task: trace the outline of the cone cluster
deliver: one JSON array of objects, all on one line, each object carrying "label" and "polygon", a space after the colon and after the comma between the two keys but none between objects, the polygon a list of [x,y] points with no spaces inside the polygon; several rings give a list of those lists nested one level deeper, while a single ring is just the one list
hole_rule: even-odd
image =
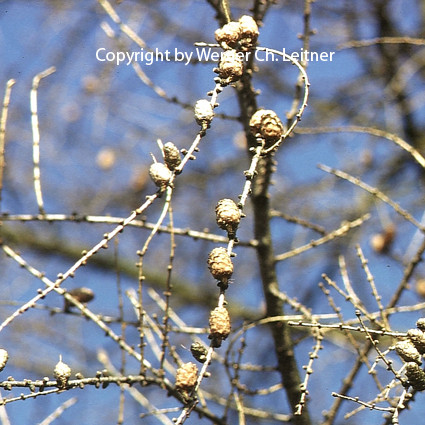
[{"label": "cone cluster", "polygon": [[408,379],[410,384],[414,389],[418,391],[422,391],[425,390],[425,373],[421,367],[416,363],[412,362],[408,362],[405,366],[406,368],[405,372],[406,376]]},{"label": "cone cluster", "polygon": [[284,132],[284,128],[282,123],[277,115],[274,111],[270,110],[266,110],[262,109],[255,112],[252,116],[249,123],[251,132],[255,137],[260,137],[264,139],[266,143],[266,145],[270,145],[278,141],[282,136]]},{"label": "cone cluster", "polygon": [[410,385],[417,391],[421,391],[425,390],[425,371],[420,366],[422,363],[422,356],[425,355],[425,318],[421,318],[416,322],[417,329],[409,329],[407,333],[407,339],[400,341],[395,344],[395,349],[398,355],[406,362],[405,367],[405,373]]},{"label": "cone cluster", "polygon": [[414,346],[410,340],[404,340],[396,343],[395,348],[396,351],[399,356],[406,362],[413,362],[419,364],[417,365],[421,365],[422,362],[420,353],[418,351],[415,346]]},{"label": "cone cluster", "polygon": [[248,15],[244,15],[237,21],[233,21],[226,24],[221,28],[220,28],[215,31],[215,38],[224,50],[228,50],[232,49],[246,51],[255,46],[259,35],[258,25],[252,17]]},{"label": "cone cluster", "polygon": [[409,329],[407,333],[410,340],[416,348],[421,355],[425,354],[425,334],[422,330],[418,329]]}]

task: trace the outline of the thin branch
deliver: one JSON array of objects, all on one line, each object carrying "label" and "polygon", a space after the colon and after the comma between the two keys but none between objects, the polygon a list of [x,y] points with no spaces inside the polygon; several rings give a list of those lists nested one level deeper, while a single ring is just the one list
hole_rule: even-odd
[{"label": "thin branch", "polygon": [[7,81],[6,86],[5,94],[4,94],[2,110],[0,121],[0,209],[1,211],[1,206],[3,183],[3,179],[5,164],[5,155],[6,133],[6,126],[11,93],[12,88],[15,83],[15,79],[11,79]]},{"label": "thin branch", "polygon": [[413,274],[415,269],[422,260],[425,249],[425,238],[424,238],[416,253],[412,257],[408,264],[405,267],[403,271],[403,276],[401,281],[399,285],[395,291],[387,307],[388,308],[395,307],[403,293],[407,288],[408,283]]},{"label": "thin branch", "polygon": [[319,164],[317,167],[324,171],[334,175],[342,179],[346,180],[355,185],[370,193],[370,194],[384,202],[390,206],[399,214],[406,220],[412,223],[412,224],[423,232],[425,232],[425,226],[422,225],[415,219],[407,211],[400,207],[400,205],[391,200],[391,199],[378,189],[367,184],[358,178],[354,177],[347,173],[324,165]]},{"label": "thin branch", "polygon": [[271,213],[271,217],[278,217],[282,218],[288,222],[296,224],[312,230],[324,236],[326,235],[326,230],[321,226],[310,222],[304,219],[297,217],[292,216],[282,212],[276,210],[272,210]]},{"label": "thin branch", "polygon": [[374,136],[387,139],[391,141],[404,150],[410,154],[421,167],[425,168],[425,159],[417,150],[404,140],[395,134],[378,129],[370,127],[356,126],[348,126],[344,127],[333,127],[297,128],[296,132],[299,134],[311,134],[334,133],[342,133],[347,132],[368,134]]},{"label": "thin branch", "polygon": [[388,318],[381,300],[383,299],[379,294],[376,287],[373,276],[369,269],[368,262],[364,256],[363,252],[360,246],[356,245],[356,250],[361,262],[362,267],[366,274],[366,276],[372,290],[372,294],[376,302],[380,312],[380,316],[382,320],[383,324],[386,329],[390,329],[390,326],[388,322]]},{"label": "thin branch", "polygon": [[[36,221],[49,223],[57,221],[68,221],[78,223],[83,222],[96,224],[122,224],[123,217],[102,216],[84,215],[75,213],[71,214],[46,214],[42,215],[20,214],[12,214],[4,213],[0,215],[0,221],[15,221],[19,222]],[[198,231],[187,228],[173,228],[174,235],[190,237],[195,240],[204,240],[216,243],[223,243],[228,241],[227,237],[203,231]],[[133,219],[127,226],[152,230],[156,227],[155,223],[146,222],[145,220],[141,220]],[[259,243],[254,240],[238,240],[238,246],[256,247]],[[159,226],[157,231],[163,233],[171,233],[170,226]]]},{"label": "thin branch", "polygon": [[230,9],[229,2],[228,0],[221,0],[221,4],[222,8],[223,11],[227,22],[230,22],[231,20],[231,13]]},{"label": "thin branch", "polygon": [[146,44],[143,39],[141,39],[127,24],[123,23],[121,19],[111,4],[108,0],[98,0],[99,3],[110,17],[114,23],[118,25],[121,31],[125,34],[134,42],[141,48],[145,48]]},{"label": "thin branch", "polygon": [[370,214],[366,214],[361,217],[353,221],[344,223],[337,229],[329,233],[325,236],[321,238],[314,240],[307,244],[282,254],[276,255],[275,260],[276,262],[285,260],[287,259],[305,252],[312,248],[313,248],[328,242],[338,237],[344,236],[347,233],[352,229],[361,226],[364,222],[370,218]]},{"label": "thin branch", "polygon": [[[93,313],[83,304],[55,283],[51,281],[42,273],[28,264],[25,260],[9,247],[5,245],[0,246],[7,255],[15,260],[18,264],[40,280],[48,287],[49,291],[54,291],[61,295],[73,305],[80,310],[82,314],[91,320],[124,350],[126,351],[140,362],[144,362],[147,368],[152,369],[151,364],[130,346],[97,316]],[[29,309],[40,299],[44,298],[44,296],[40,296],[46,291],[39,290],[39,296],[35,297],[16,311],[3,322],[0,328],[0,330],[4,329],[11,321]]]},{"label": "thin branch", "polygon": [[338,45],[337,48],[339,50],[354,48],[367,47],[373,46],[377,44],[408,44],[421,46],[425,45],[425,39],[421,38],[415,38],[404,36],[406,37],[379,37],[367,40],[354,40]]},{"label": "thin branch", "polygon": [[41,422],[37,425],[50,425],[53,421],[57,419],[62,415],[64,411],[72,406],[77,402],[77,398],[76,397],[72,397],[63,403]]},{"label": "thin branch", "polygon": [[41,186],[40,173],[40,138],[38,114],[37,99],[37,92],[40,81],[56,71],[55,67],[51,67],[36,75],[33,79],[32,89],[30,95],[31,119],[33,138],[33,169],[34,187],[39,213],[43,215],[45,212]]},{"label": "thin branch", "polygon": [[[153,238],[157,233],[159,228],[162,224],[167,214],[169,209],[173,191],[173,187],[168,186],[166,190],[166,198],[160,215],[155,226],[154,227],[146,240],[142,250],[137,252],[139,256],[139,262],[137,263],[138,271],[138,297],[137,308],[139,309],[138,313],[140,338],[140,343],[141,357],[144,358],[144,349],[145,345],[144,338],[144,328],[143,323],[145,314],[143,306],[143,283],[145,279],[143,272],[143,259]],[[142,361],[140,365],[141,368],[140,373],[145,374],[145,367]]]},{"label": "thin branch", "polygon": [[354,302],[358,305],[362,305],[361,301],[355,292],[352,286],[349,278],[345,260],[344,256],[340,255],[338,258],[339,265],[341,277],[342,277],[343,283],[347,293]]},{"label": "thin branch", "polygon": [[390,407],[384,408],[386,407],[381,407],[377,406],[374,404],[369,404],[360,400],[358,397],[352,397],[344,395],[334,392],[332,392],[332,396],[351,401],[362,405],[372,410],[376,410],[381,411],[394,413],[394,408]]},{"label": "thin branch", "polygon": [[[122,390],[128,392],[132,398],[142,406],[144,407],[162,423],[165,425],[171,425],[174,423],[158,409],[154,406],[150,400],[146,397],[136,388],[131,386],[125,385],[121,385]],[[102,363],[104,367],[114,375],[118,375],[119,371],[115,368],[106,351],[102,349],[98,351],[97,359]]]},{"label": "thin branch", "polygon": [[398,372],[394,369],[392,365],[392,361],[388,360],[378,347],[378,341],[372,338],[370,330],[365,326],[364,322],[361,317],[361,313],[360,311],[356,311],[356,315],[360,323],[362,328],[364,331],[368,340],[370,341],[378,355],[381,360],[386,364],[387,368],[387,370],[391,371],[394,375],[396,379],[397,379],[404,385],[405,381],[406,382],[405,378],[402,378]]},{"label": "thin branch", "polygon": [[316,327],[320,329],[330,329],[347,330],[356,332],[367,333],[379,336],[389,336],[399,338],[403,338],[407,337],[407,333],[403,332],[398,332],[383,330],[377,330],[366,328],[366,329],[360,326],[353,326],[341,324],[331,324],[315,323],[311,323],[299,321],[288,321],[288,325],[296,327],[300,326],[307,327]]},{"label": "thin branch", "polygon": [[171,227],[170,238],[170,248],[169,263],[167,269],[167,275],[166,288],[164,292],[165,300],[165,307],[163,321],[163,332],[162,351],[159,370],[163,370],[164,364],[166,357],[167,347],[169,346],[170,314],[170,298],[172,294],[172,273],[176,247],[173,229],[174,229],[174,224],[172,208],[170,204],[168,211],[169,213],[170,229]]},{"label": "thin branch", "polygon": [[[136,210],[119,225],[109,233],[105,233],[103,240],[101,241],[90,250],[84,253],[80,259],[70,268],[64,273],[60,273],[54,283],[45,278],[43,274],[28,266],[28,270],[43,281],[47,285],[46,289],[40,291],[40,293],[22,306],[0,324],[0,332],[14,320],[14,319],[22,314],[42,299],[49,293],[54,290],[59,289],[60,285],[68,278],[74,275],[79,268],[87,263],[87,261],[101,249],[107,248],[109,240],[111,240],[125,228],[136,216],[140,214],[151,205],[158,196],[158,193],[147,197],[148,198],[145,203]],[[2,244],[2,247],[6,254],[12,257],[18,262],[26,263],[10,248]]]}]

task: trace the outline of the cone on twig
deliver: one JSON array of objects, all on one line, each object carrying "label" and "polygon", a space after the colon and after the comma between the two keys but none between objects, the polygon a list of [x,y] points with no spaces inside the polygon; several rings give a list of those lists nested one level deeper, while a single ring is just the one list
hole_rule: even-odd
[{"label": "cone on twig", "polygon": [[258,25],[252,17],[248,15],[244,15],[237,21],[231,21],[215,31],[215,37],[217,41],[224,50],[228,50],[233,49],[245,51],[252,49],[256,44],[259,34]]},{"label": "cone on twig", "polygon": [[7,363],[9,357],[8,352],[4,349],[0,349],[0,372],[4,369]]},{"label": "cone on twig", "polygon": [[195,388],[197,380],[198,370],[197,366],[193,362],[189,362],[181,365],[178,369],[176,373],[176,378],[175,387],[186,401],[189,397],[191,391]]},{"label": "cone on twig", "polygon": [[195,342],[191,344],[190,350],[193,356],[197,361],[201,363],[205,363],[207,356],[208,349],[202,344],[198,342]]},{"label": "cone on twig", "polygon": [[408,362],[407,364],[406,362],[406,367],[405,372],[410,384],[414,389],[418,391],[422,391],[425,390],[425,372],[421,369],[419,365],[413,362]]},{"label": "cone on twig", "polygon": [[232,21],[226,24],[220,28],[215,31],[215,38],[222,48],[226,50],[232,49],[236,49],[238,45],[238,42],[241,36],[241,28],[239,22]]},{"label": "cone on twig", "polygon": [[60,355],[60,359],[59,361],[56,365],[54,369],[54,376],[57,381],[57,387],[59,388],[65,388],[71,375],[71,369],[66,363],[62,362],[62,358]]},{"label": "cone on twig", "polygon": [[425,334],[422,330],[418,329],[409,329],[407,333],[408,337],[414,345],[420,354],[425,354]]},{"label": "cone on twig", "polygon": [[241,219],[241,212],[234,201],[231,199],[221,199],[217,204],[215,209],[216,215],[216,221],[219,227],[227,231],[229,238],[234,238]]},{"label": "cone on twig", "polygon": [[222,283],[226,285],[231,277],[233,272],[233,264],[227,251],[225,247],[219,247],[213,249],[210,253],[208,259],[208,267],[213,277],[218,280]]},{"label": "cone on twig", "polygon": [[172,173],[168,167],[164,163],[155,162],[150,166],[149,171],[150,176],[153,181],[157,187],[161,188],[161,191],[165,190],[168,184],[171,177],[172,177]]},{"label": "cone on twig", "polygon": [[196,122],[204,128],[207,128],[210,124],[214,116],[213,108],[211,104],[207,99],[201,99],[196,102],[194,109],[195,118]]},{"label": "cone on twig", "polygon": [[276,142],[280,140],[284,132],[284,128],[282,122],[274,111],[270,110],[257,110],[252,116],[249,123],[251,132],[255,137],[260,137],[264,139],[267,145],[271,145]]},{"label": "cone on twig", "polygon": [[230,333],[231,327],[229,313],[225,307],[217,307],[212,311],[211,311],[209,319],[210,331],[209,339],[212,339],[213,346],[217,348],[221,346],[223,340],[227,338]]},{"label": "cone on twig", "polygon": [[164,160],[165,163],[169,169],[173,171],[174,170],[181,164],[181,158],[180,153],[178,149],[172,142],[168,142],[163,146]]},{"label": "cone on twig", "polygon": [[236,50],[225,50],[221,55],[217,71],[222,80],[221,84],[226,85],[236,81],[243,75],[244,67],[242,59]]},{"label": "cone on twig", "polygon": [[395,350],[400,357],[406,362],[414,362],[418,364],[419,365],[422,363],[421,356],[417,349],[416,348],[410,340],[405,340],[401,341],[398,341],[395,345]]}]

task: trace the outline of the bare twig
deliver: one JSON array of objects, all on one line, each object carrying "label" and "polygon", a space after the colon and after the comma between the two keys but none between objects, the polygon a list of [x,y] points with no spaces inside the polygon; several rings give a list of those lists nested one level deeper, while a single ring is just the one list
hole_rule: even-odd
[{"label": "bare twig", "polygon": [[118,25],[121,31],[125,34],[134,42],[141,48],[146,47],[146,43],[127,25],[123,23],[121,19],[111,4],[108,0],[98,0],[99,3],[110,17],[114,23]]},{"label": "bare twig", "polygon": [[329,173],[334,175],[342,179],[346,180],[355,185],[365,190],[378,199],[384,202],[390,206],[399,214],[406,220],[412,223],[412,224],[423,232],[425,232],[425,227],[420,224],[417,220],[413,218],[411,214],[402,208],[401,209],[400,205],[393,201],[386,195],[382,192],[376,188],[369,185],[365,183],[358,178],[354,177],[347,173],[324,165],[317,166],[322,170]]},{"label": "bare twig", "polygon": [[[54,290],[59,289],[60,285],[68,278],[74,275],[76,271],[101,249],[107,248],[108,242],[114,238],[118,234],[138,215],[140,214],[151,205],[158,196],[158,194],[153,194],[155,195],[148,196],[146,202],[136,210],[112,231],[105,234],[103,240],[101,241],[90,250],[84,253],[80,259],[70,268],[64,273],[59,274],[55,282],[54,283],[44,277],[43,274],[29,267],[28,270],[43,281],[47,285],[46,289],[40,291],[40,293],[22,306],[0,324],[0,332],[17,317],[22,314],[42,299],[49,293]],[[12,249],[3,245],[2,247],[5,252],[17,261],[21,261],[26,264]],[[76,304],[72,301],[74,305]]]},{"label": "bare twig", "polygon": [[422,38],[414,38],[406,36],[404,37],[379,37],[367,40],[354,40],[341,44],[337,46],[338,50],[348,49],[353,48],[367,47],[372,46],[378,44],[408,44],[417,45],[422,46],[420,45],[425,45],[425,40]]},{"label": "bare twig", "polygon": [[15,79],[9,79],[6,84],[6,88],[4,96],[3,101],[2,111],[0,119],[0,209],[1,211],[1,206],[3,183],[3,179],[5,164],[5,155],[6,133],[6,126],[11,92],[12,88],[15,83]]},{"label": "bare twig", "polygon": [[[20,222],[35,221],[46,222],[48,223],[58,221],[68,221],[78,223],[83,222],[95,224],[122,224],[123,217],[99,216],[76,214],[46,214],[43,215],[19,214],[0,214],[0,220],[5,221],[16,221]],[[195,240],[204,240],[216,243],[228,242],[228,238],[224,236],[211,233],[204,231],[198,231],[187,228],[173,228],[174,235],[185,236]],[[144,220],[133,219],[127,226],[152,230],[158,225],[155,223],[151,223]],[[254,240],[238,240],[238,246],[244,246],[253,247],[257,246],[258,242]],[[171,230],[169,226],[160,225],[157,231],[163,233],[170,233]]]},{"label": "bare twig", "polygon": [[64,411],[72,406],[77,402],[77,398],[75,397],[71,397],[73,398],[68,399],[53,412],[41,422],[37,425],[49,425],[54,421],[60,417]]},{"label": "bare twig", "polygon": [[318,233],[325,237],[326,233],[326,230],[321,226],[301,218],[292,216],[282,212],[276,210],[272,210],[271,213],[271,217],[279,217],[291,223],[297,224],[306,228],[313,230]]},{"label": "bare twig", "polygon": [[369,404],[360,400],[358,397],[353,397],[344,395],[334,392],[332,392],[332,396],[351,401],[362,405],[372,410],[376,410],[381,411],[394,413],[394,408],[390,407],[383,407],[377,406],[374,404]]},{"label": "bare twig", "polygon": [[34,187],[38,208],[41,215],[45,213],[41,186],[40,173],[40,138],[38,114],[37,101],[37,92],[40,81],[56,71],[55,67],[51,67],[33,77],[33,83],[30,96],[31,116],[33,139],[33,165]]},{"label": "bare twig", "polygon": [[389,336],[401,338],[406,337],[408,333],[383,330],[377,330],[365,328],[358,326],[353,326],[341,324],[332,324],[314,323],[310,323],[299,321],[298,322],[292,321],[288,321],[288,326],[297,326],[316,327],[322,329],[332,329],[347,330],[356,332],[367,333],[374,335],[381,336]]},{"label": "bare twig", "polygon": [[387,370],[390,370],[394,375],[396,379],[398,379],[403,385],[406,381],[405,378],[402,378],[399,373],[399,372],[394,369],[390,360],[388,360],[378,347],[378,341],[372,338],[370,330],[365,326],[364,322],[361,317],[361,312],[357,310],[356,315],[361,325],[361,326],[365,333],[367,338],[371,342],[379,357],[386,365],[387,366]]},{"label": "bare twig", "polygon": [[364,222],[370,218],[370,214],[366,214],[361,217],[353,221],[349,222],[345,222],[337,229],[329,233],[325,236],[321,238],[314,240],[307,244],[282,254],[276,255],[275,260],[276,262],[285,260],[287,259],[305,252],[312,248],[313,248],[328,242],[338,237],[344,236],[347,233],[352,229],[362,225]]},{"label": "bare twig", "polygon": [[302,134],[339,133],[349,132],[358,133],[362,133],[371,135],[377,137],[384,138],[391,141],[401,148],[407,152],[425,169],[425,159],[417,150],[404,140],[400,137],[392,133],[388,132],[378,129],[370,127],[354,126],[348,126],[346,127],[333,127],[297,128],[297,133]]},{"label": "bare twig", "polygon": [[378,306],[380,312],[380,316],[383,323],[385,329],[391,329],[388,322],[388,318],[383,305],[381,301],[382,297],[380,296],[378,292],[375,284],[374,279],[369,269],[368,262],[364,256],[363,252],[360,246],[358,244],[356,247],[357,253],[361,261],[362,267],[366,274],[367,279],[370,285],[372,290],[372,294]]}]

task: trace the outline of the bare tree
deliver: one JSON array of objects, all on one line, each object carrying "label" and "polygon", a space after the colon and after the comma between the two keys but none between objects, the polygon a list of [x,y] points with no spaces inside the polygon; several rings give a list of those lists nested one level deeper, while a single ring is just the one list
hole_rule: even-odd
[{"label": "bare tree", "polygon": [[423,125],[424,7],[419,1],[401,5],[394,1],[321,2],[229,1],[130,1],[64,2],[47,0],[36,5],[17,2],[2,7],[3,104],[0,117],[0,274],[2,292],[0,361],[1,423],[74,423],[76,414],[87,423],[181,423],[244,424],[290,423],[298,425],[366,422],[384,424],[420,423],[425,376],[422,363],[425,346],[423,255],[425,249]]}]

